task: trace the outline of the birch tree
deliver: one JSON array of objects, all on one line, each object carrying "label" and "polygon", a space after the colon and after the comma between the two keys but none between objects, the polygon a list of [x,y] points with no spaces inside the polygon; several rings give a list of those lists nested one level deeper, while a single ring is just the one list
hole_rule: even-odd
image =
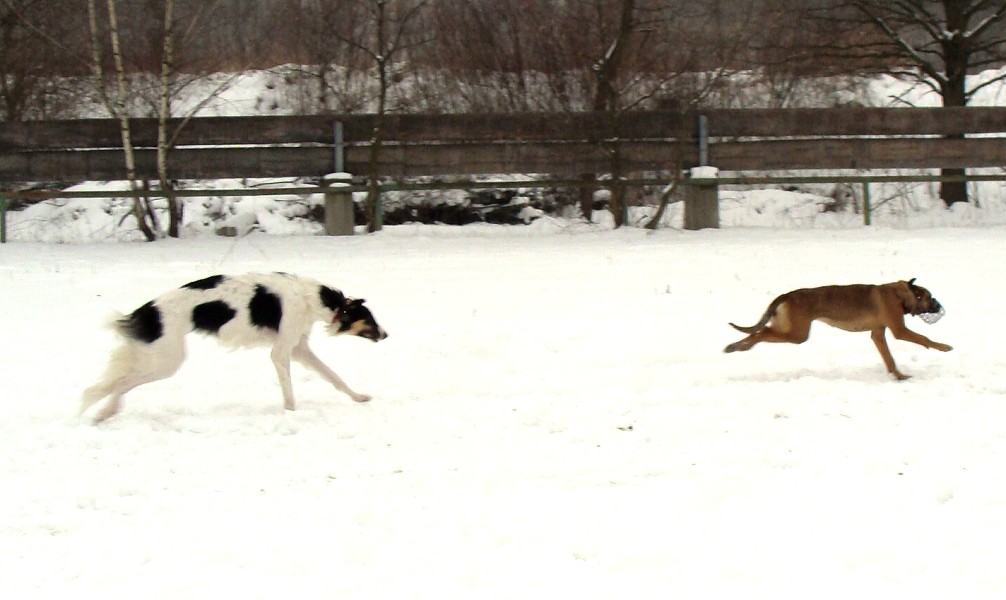
[{"label": "birch tree", "polygon": [[[128,181],[132,192],[137,195],[132,208],[138,227],[148,241],[164,236],[179,237],[184,205],[175,195],[169,157],[178,135],[190,119],[237,79],[238,74],[224,78],[199,100],[191,103],[181,120],[175,120],[175,98],[198,82],[205,81],[204,73],[211,73],[219,61],[202,60],[199,66],[189,63],[189,73],[180,72],[178,47],[190,47],[194,38],[202,33],[219,1],[178,3],[174,0],[154,0],[146,6],[126,5],[135,11],[144,8],[159,8],[161,14],[135,13],[124,18],[117,9],[118,0],[106,0],[103,11],[96,0],[87,0],[91,45],[91,66],[103,104],[111,116],[119,121]],[[150,181],[138,174],[130,118],[137,114],[153,115],[158,122],[155,166],[158,189],[153,191]],[[124,31],[149,42],[145,48],[132,47],[132,63],[124,52],[123,35]],[[162,228],[152,197],[165,197],[168,221],[166,233]],[[131,89],[127,72],[135,80],[157,82],[147,88],[151,94]],[[106,74],[106,47],[111,54],[112,74]],[[156,67],[156,74],[143,72],[145,68]],[[113,81],[112,92],[105,84],[109,77]]]},{"label": "birch tree", "polygon": [[122,56],[118,18],[115,0],[106,0],[105,15],[107,19],[107,32],[114,68],[114,95],[109,95],[104,84],[106,76],[104,70],[103,41],[99,23],[99,16],[96,0],[87,0],[87,5],[92,54],[92,66],[100,96],[108,112],[119,122],[121,139],[123,147],[127,181],[134,195],[133,204],[133,214],[137,222],[137,227],[148,241],[154,241],[159,237],[155,214],[150,208],[150,196],[141,197],[141,186],[137,177],[136,160],[129,117],[127,87],[124,61]]}]

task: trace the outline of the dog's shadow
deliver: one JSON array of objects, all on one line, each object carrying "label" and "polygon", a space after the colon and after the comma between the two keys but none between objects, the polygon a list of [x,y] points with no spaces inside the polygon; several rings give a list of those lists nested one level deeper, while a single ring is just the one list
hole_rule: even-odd
[{"label": "dog's shadow", "polygon": [[286,411],[281,406],[269,405],[250,406],[247,401],[236,399],[215,402],[210,406],[170,406],[138,408],[128,413],[121,413],[113,418],[95,425],[103,428],[114,429],[121,427],[131,428],[142,425],[154,432],[169,433],[242,433],[274,433],[289,434],[296,433],[300,422],[324,419],[320,406],[316,411],[307,403],[296,411]]},{"label": "dog's shadow", "polygon": [[850,366],[838,368],[818,368],[804,367],[781,370],[726,374],[723,378],[724,381],[731,383],[781,383],[799,381],[812,381],[856,383],[878,383],[887,382],[898,383],[895,379],[881,369],[866,366],[860,367]]}]

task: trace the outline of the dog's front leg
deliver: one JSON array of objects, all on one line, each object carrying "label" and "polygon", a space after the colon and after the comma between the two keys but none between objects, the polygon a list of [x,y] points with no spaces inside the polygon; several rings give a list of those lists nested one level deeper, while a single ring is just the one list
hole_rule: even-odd
[{"label": "dog's front leg", "polygon": [[891,327],[892,333],[896,339],[912,342],[930,349],[935,349],[944,352],[950,351],[954,348],[946,344],[936,342],[921,334],[914,332],[903,325],[900,327]]},{"label": "dog's front leg", "polygon": [[293,350],[292,355],[294,359],[315,371],[334,386],[338,390],[350,396],[354,401],[361,402],[365,402],[371,400],[371,396],[355,392],[333,371],[318,358],[309,347],[306,338],[303,338]]},{"label": "dog's front leg", "polygon": [[902,373],[898,370],[886,340],[885,331],[884,326],[871,331],[871,337],[881,355],[883,361],[889,373],[899,380],[904,380],[911,377]]},{"label": "dog's front leg", "polygon": [[290,371],[290,365],[291,351],[281,346],[274,346],[271,352],[271,358],[276,370],[283,396],[284,408],[291,411],[295,409],[295,403],[292,386]]}]

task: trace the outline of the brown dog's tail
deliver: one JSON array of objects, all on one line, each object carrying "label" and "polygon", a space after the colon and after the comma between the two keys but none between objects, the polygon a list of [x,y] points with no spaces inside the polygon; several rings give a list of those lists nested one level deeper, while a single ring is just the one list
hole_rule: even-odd
[{"label": "brown dog's tail", "polygon": [[758,332],[765,328],[765,327],[772,318],[779,306],[785,300],[784,296],[779,296],[771,303],[759,321],[759,322],[751,326],[740,326],[731,322],[728,324],[742,333],[753,334]]}]

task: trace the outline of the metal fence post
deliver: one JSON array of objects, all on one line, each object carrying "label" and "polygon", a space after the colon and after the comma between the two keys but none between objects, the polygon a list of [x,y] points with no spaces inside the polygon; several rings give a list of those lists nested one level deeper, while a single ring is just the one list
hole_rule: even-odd
[{"label": "metal fence post", "polygon": [[6,243],[7,239],[7,198],[5,194],[0,193],[0,243]]},{"label": "metal fence post", "polygon": [[709,166],[709,139],[708,116],[700,113],[697,118],[698,157],[698,166]]},{"label": "metal fence post", "polygon": [[871,226],[872,222],[872,218],[871,211],[872,213],[871,200],[870,185],[869,181],[863,181],[863,203],[864,225],[867,226]]},{"label": "metal fence post", "polygon": [[352,193],[343,189],[352,186],[352,177],[349,173],[339,172],[328,174],[323,178],[324,196],[324,211],[325,217],[324,230],[326,235],[345,236],[354,235],[355,217]]}]

